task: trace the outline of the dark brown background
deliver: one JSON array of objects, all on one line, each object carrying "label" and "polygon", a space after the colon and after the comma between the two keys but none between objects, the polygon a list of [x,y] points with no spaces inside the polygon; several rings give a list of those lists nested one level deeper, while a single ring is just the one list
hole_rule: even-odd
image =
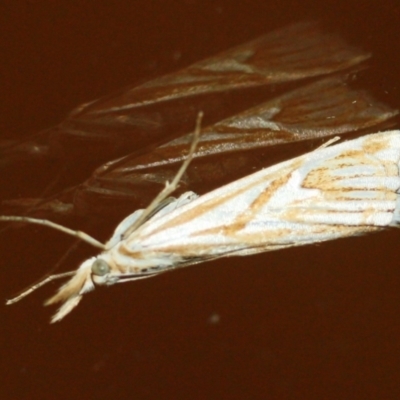
[{"label": "dark brown background", "polygon": [[[52,284],[13,307],[0,306],[0,395],[2,399],[309,399],[398,399],[400,395],[400,314],[399,231],[391,231],[375,235],[244,258],[227,259],[182,270],[146,281],[116,286],[89,294],[77,309],[61,323],[49,326],[48,319],[53,310],[42,308],[41,303],[57,286]],[[350,42],[371,51],[374,56],[365,86],[380,99],[400,109],[399,65],[400,5],[397,0],[374,1],[306,0],[261,1],[207,0],[55,1],[4,1],[0,5],[0,134],[6,137],[21,137],[57,123],[75,106],[129,84],[168,72],[289,23],[305,19],[318,19],[326,29],[338,32]],[[61,234],[31,226],[1,235],[0,298],[4,299],[39,277],[55,264],[70,241]],[[94,250],[85,248],[72,255],[71,268]],[[102,240],[108,233],[100,232]]]}]

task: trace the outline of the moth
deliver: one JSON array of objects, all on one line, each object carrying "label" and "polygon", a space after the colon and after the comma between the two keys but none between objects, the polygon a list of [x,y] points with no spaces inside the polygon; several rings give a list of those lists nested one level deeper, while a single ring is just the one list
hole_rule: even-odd
[{"label": "moth", "polygon": [[[78,304],[83,294],[99,285],[146,278],[170,269],[229,255],[242,255],[284,247],[268,240],[269,235],[286,231],[274,222],[261,235],[250,223],[247,233],[245,221],[256,217],[256,194],[262,185],[251,181],[252,171],[270,171],[265,167],[274,163],[270,156],[283,152],[278,146],[340,134],[358,134],[383,129],[398,113],[361,90],[352,88],[350,84],[352,73],[359,70],[370,54],[347,44],[336,35],[321,32],[317,24],[306,22],[286,27],[168,75],[140,84],[78,107],[61,123],[23,142],[7,147],[0,143],[0,153],[3,164],[9,163],[12,167],[15,160],[56,158],[75,174],[58,181],[42,199],[20,199],[2,202],[4,213],[10,214],[8,207],[22,206],[26,217],[0,217],[4,221],[22,221],[44,224],[78,237],[96,246],[109,256],[89,260],[76,271],[51,276],[8,303],[14,302],[52,279],[74,276],[48,303],[64,302],[52,322],[60,320]],[[57,217],[71,214],[76,215],[93,215],[99,220],[124,218],[107,244],[102,244],[82,232],[76,232],[49,221],[37,220],[31,216]],[[197,233],[187,231],[182,221],[182,237],[169,244],[155,243],[156,247],[148,253],[146,244],[169,235],[151,231],[151,226],[165,220],[166,231],[177,235],[180,225],[179,218],[169,226],[167,220],[176,213],[198,225]],[[197,140],[188,132],[199,109],[204,111],[203,127]],[[222,215],[221,226],[207,225],[206,208]],[[166,180],[172,181],[146,210],[131,211],[140,208],[160,190]],[[330,238],[309,231],[309,242],[333,239],[335,234],[330,230]],[[239,239],[245,235],[263,238],[263,245]],[[235,187],[243,176],[248,180],[238,192]],[[353,225],[346,235],[344,226],[338,237],[355,234]],[[199,198],[193,191],[203,193],[212,188],[219,188]],[[204,209],[201,199],[206,198],[216,192],[214,200],[207,200]],[[176,199],[166,197],[176,188],[179,181]],[[264,182],[276,185],[274,178],[267,175]],[[108,257],[116,257],[117,248],[123,251],[113,263]],[[139,243],[123,254],[129,243],[136,243],[136,237]],[[293,237],[290,246],[301,244],[300,234],[297,242]],[[195,253],[196,245],[190,241],[196,236],[200,239]],[[191,142],[192,146],[188,156],[186,152]],[[178,175],[174,172],[182,162]],[[320,153],[324,148],[309,154]],[[273,152],[265,153],[271,147]]]},{"label": "moth", "polygon": [[199,196],[193,192],[187,192],[175,199],[167,198],[175,188],[193,156],[198,139],[198,127],[189,154],[175,178],[145,210],[138,210],[128,216],[118,225],[109,241],[103,245],[82,232],[74,232],[50,222],[26,217],[0,217],[4,221],[23,221],[47,225],[77,236],[102,249],[101,253],[83,262],[76,271],[51,276],[21,296],[8,302],[13,303],[50,280],[73,275],[46,304],[63,303],[51,321],[59,321],[79,303],[85,293],[92,291],[96,286],[109,285],[151,277],[175,269],[223,257],[242,256],[320,242],[377,231],[391,227],[398,227],[400,220],[400,130],[394,130],[369,135],[330,146],[330,142],[314,151],[261,170],[203,195]]},{"label": "moth", "polygon": [[[3,214],[21,213],[48,218],[73,217],[77,215],[95,219],[108,218],[117,221],[137,208],[142,208],[161,190],[166,180],[171,180],[185,157],[186,150],[190,145],[192,124],[199,110],[204,110],[203,131],[192,162],[182,179],[180,186],[181,193],[188,189],[203,193],[278,161],[272,159],[274,153],[284,152],[278,146],[317,138],[383,129],[382,125],[391,120],[398,112],[378,101],[364,91],[351,87],[351,73],[360,69],[371,54],[348,44],[335,34],[322,32],[317,23],[302,22],[280,29],[167,75],[129,87],[108,96],[79,106],[61,123],[11,147],[3,148],[0,142],[0,157],[3,163],[9,163],[14,174],[14,160],[51,160],[51,164],[35,171],[38,178],[54,170],[54,184],[41,195],[27,193],[23,169],[21,178],[13,180],[13,185],[0,185],[2,191],[12,193],[3,195]],[[15,193],[23,192],[27,198],[13,199]],[[25,161],[29,174],[36,167]],[[15,181],[22,182],[21,188],[17,187]]]}]

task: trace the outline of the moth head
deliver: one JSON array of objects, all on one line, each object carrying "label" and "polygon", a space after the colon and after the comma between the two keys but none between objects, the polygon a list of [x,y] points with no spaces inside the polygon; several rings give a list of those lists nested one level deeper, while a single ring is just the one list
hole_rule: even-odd
[{"label": "moth head", "polygon": [[77,306],[81,300],[84,294],[94,290],[96,285],[111,285],[115,283],[143,279],[154,275],[157,273],[127,273],[123,274],[114,266],[112,266],[101,256],[91,258],[83,262],[69,281],[60,287],[57,293],[45,302],[45,306],[61,302],[63,303],[51,320],[52,323],[56,322],[61,320]]}]

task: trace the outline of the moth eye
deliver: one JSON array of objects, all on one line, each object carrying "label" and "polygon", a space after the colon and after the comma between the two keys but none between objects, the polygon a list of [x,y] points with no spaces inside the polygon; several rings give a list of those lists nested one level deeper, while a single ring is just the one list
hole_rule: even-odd
[{"label": "moth eye", "polygon": [[96,259],[93,263],[91,269],[91,270],[93,274],[98,276],[102,276],[110,272],[110,268],[109,266],[104,260],[100,259]]}]

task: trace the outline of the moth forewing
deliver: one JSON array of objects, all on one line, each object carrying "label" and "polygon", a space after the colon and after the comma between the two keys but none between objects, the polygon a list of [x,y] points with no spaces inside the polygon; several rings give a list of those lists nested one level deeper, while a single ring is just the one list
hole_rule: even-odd
[{"label": "moth forewing", "polygon": [[113,251],[120,251],[142,260],[148,254],[174,254],[174,262],[186,262],[192,257],[216,258],[226,255],[240,255],[317,242],[363,233],[397,225],[399,221],[398,196],[400,185],[399,171],[400,149],[400,131],[392,131],[367,136],[330,147],[324,148],[260,171],[200,197],[188,204],[156,220],[147,222],[133,235],[117,245]]}]

